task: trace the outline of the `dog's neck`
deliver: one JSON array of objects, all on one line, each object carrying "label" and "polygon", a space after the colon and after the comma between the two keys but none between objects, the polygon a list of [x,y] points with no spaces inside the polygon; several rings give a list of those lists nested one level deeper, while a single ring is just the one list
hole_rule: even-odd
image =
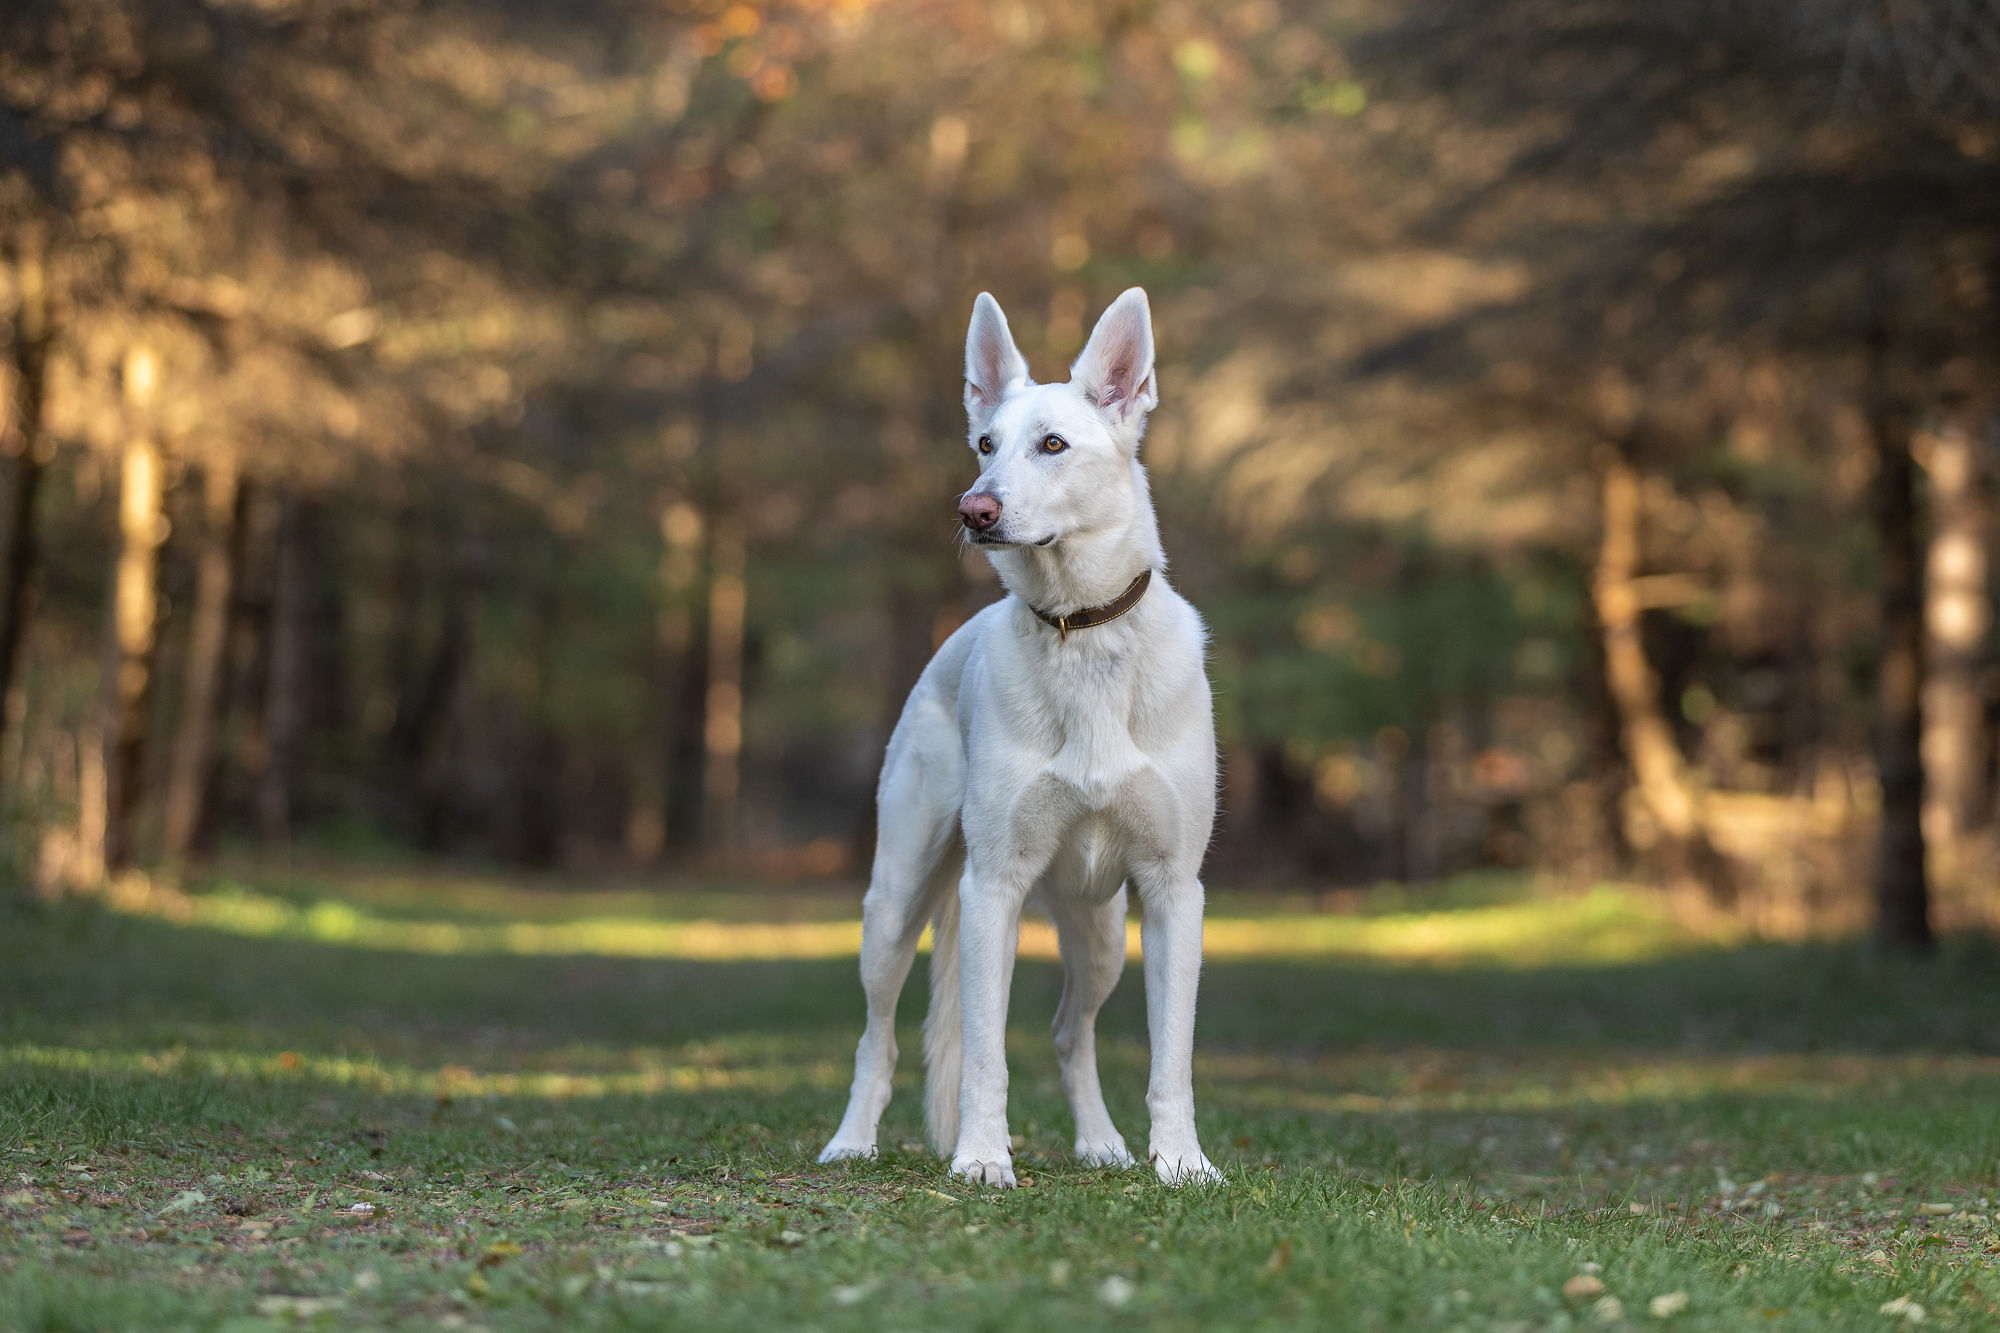
[{"label": "dog's neck", "polygon": [[1143,466],[1132,462],[1133,507],[1124,521],[1107,527],[1070,535],[1046,547],[1015,547],[988,553],[1006,589],[1036,610],[1059,616],[1106,604],[1121,595],[1143,569],[1164,570],[1165,559]]}]

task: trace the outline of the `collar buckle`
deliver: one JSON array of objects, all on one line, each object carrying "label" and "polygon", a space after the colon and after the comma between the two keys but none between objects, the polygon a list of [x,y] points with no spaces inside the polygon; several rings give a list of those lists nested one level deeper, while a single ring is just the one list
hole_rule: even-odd
[{"label": "collar buckle", "polygon": [[1037,617],[1057,629],[1064,642],[1071,630],[1098,626],[1120,618],[1136,606],[1143,596],[1150,583],[1153,572],[1150,567],[1142,570],[1116,599],[1100,606],[1084,608],[1058,616],[1031,607]]}]

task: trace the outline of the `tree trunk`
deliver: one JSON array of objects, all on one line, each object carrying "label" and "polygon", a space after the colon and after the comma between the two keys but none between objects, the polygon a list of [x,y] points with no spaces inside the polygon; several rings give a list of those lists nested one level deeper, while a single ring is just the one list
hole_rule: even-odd
[{"label": "tree trunk", "polygon": [[13,716],[12,693],[17,662],[29,619],[37,553],[36,500],[47,461],[43,427],[47,356],[52,329],[48,276],[39,232],[27,226],[19,227],[13,255],[18,302],[12,330],[11,402],[0,402],[0,451],[9,461],[4,517],[4,547],[0,547],[0,740],[4,740],[6,723]]},{"label": "tree trunk", "polygon": [[299,561],[304,583],[305,673],[301,749],[311,751],[315,761],[337,766],[345,782],[349,764],[355,757],[348,704],[347,617],[346,586],[338,572],[346,568],[337,513],[323,499],[301,499],[299,506]]},{"label": "tree trunk", "polygon": [[1924,673],[1924,610],[1908,411],[1889,383],[1887,330],[1878,328],[1871,337],[1871,381],[1867,414],[1876,467],[1872,512],[1877,547],[1880,618],[1874,725],[1875,756],[1882,801],[1875,862],[1876,934],[1879,941],[1892,947],[1922,949],[1930,946],[1929,897],[1922,815],[1924,800],[1922,696]]},{"label": "tree trunk", "polygon": [[1986,814],[1984,705],[1979,682],[1989,615],[1987,548],[1988,525],[1979,442],[1964,420],[1955,420],[1930,437],[1924,459],[1932,510],[1932,524],[1924,578],[1924,619],[1927,667],[1922,692],[1922,761],[1927,799],[1924,820],[1927,843],[1943,863],[1945,875],[1963,866],[1962,844],[1984,822]]},{"label": "tree trunk", "polygon": [[202,826],[213,776],[215,744],[243,510],[238,470],[233,456],[221,450],[205,467],[203,496],[205,525],[199,550],[194,612],[188,647],[181,722],[171,759],[165,802],[163,853],[170,865],[184,863],[193,851]]},{"label": "tree trunk", "polygon": [[1420,720],[1413,728],[1401,775],[1405,788],[1405,829],[1406,849],[1403,855],[1404,872],[1408,883],[1426,883],[1434,881],[1439,875],[1440,855],[1434,787],[1437,780],[1437,764],[1433,749],[1432,726]]},{"label": "tree trunk", "polygon": [[741,760],[746,593],[745,580],[745,537],[741,519],[726,514],[711,524],[707,686],[704,710],[703,812],[705,849],[712,855],[726,857],[736,848]]},{"label": "tree trunk", "polygon": [[[420,669],[413,669],[418,655],[415,634],[397,651],[412,668],[399,676],[394,721],[384,742],[385,786],[395,794],[395,816],[424,850],[441,850],[448,841],[453,792],[436,754],[447,739],[452,714],[472,652],[474,620],[481,588],[478,554],[471,539],[463,532],[445,531],[435,545],[441,565],[436,577],[442,584],[437,635]],[[419,592],[418,554],[411,552],[404,578],[405,615],[416,616],[424,601]],[[438,525],[447,525],[450,515],[440,515]]]},{"label": "tree trunk", "polygon": [[103,790],[101,864],[105,873],[115,874],[134,859],[137,814],[143,795],[146,750],[150,739],[153,663],[158,617],[158,553],[168,531],[163,509],[163,461],[146,419],[157,385],[158,363],[149,347],[133,347],[124,364],[124,386],[131,414],[122,461],[119,512],[120,549],[116,566],[104,691],[105,780]]},{"label": "tree trunk", "polygon": [[1637,579],[1640,560],[1640,490],[1638,474],[1627,459],[1615,453],[1606,463],[1603,480],[1603,530],[1592,595],[1601,629],[1606,687],[1618,713],[1620,738],[1640,795],[1658,827],[1663,858],[1671,878],[1699,882],[1716,902],[1727,905],[1735,899],[1734,877],[1725,858],[1711,844],[1703,824],[1702,795],[1688,775],[1685,761],[1661,704],[1659,683],[1646,657],[1640,628],[1644,604]]},{"label": "tree trunk", "polygon": [[[1383,775],[1387,828],[1384,840],[1383,874],[1386,879],[1403,885],[1411,881],[1412,788],[1409,775],[1411,739],[1401,727],[1389,726],[1378,730],[1373,742],[1373,755]],[[1272,776],[1282,779],[1295,776],[1281,754]],[[1266,785],[1268,790],[1282,790],[1297,784],[1283,781]],[[1295,816],[1286,820],[1289,833],[1297,828],[1297,820]]]},{"label": "tree trunk", "polygon": [[224,695],[219,711],[226,724],[214,770],[215,786],[206,816],[196,835],[198,849],[210,846],[222,819],[239,813],[247,823],[261,831],[257,807],[271,759],[266,726],[279,542],[278,530],[283,512],[280,491],[239,480],[239,503],[243,517],[236,541],[230,632],[227,637]]},{"label": "tree trunk", "polygon": [[266,755],[256,795],[259,831],[264,841],[282,850],[289,846],[297,802],[296,784],[306,717],[310,598],[299,500],[288,494],[280,497],[274,545],[275,566],[269,620],[263,727]]},{"label": "tree trunk", "polygon": [[1609,689],[1609,673],[1605,653],[1606,637],[1593,599],[1586,631],[1588,652],[1574,685],[1583,712],[1584,768],[1591,827],[1570,844],[1579,848],[1579,868],[1590,876],[1614,876],[1627,871],[1633,857],[1623,814],[1623,796],[1632,782],[1622,740],[1622,717]]},{"label": "tree trunk", "polygon": [[700,699],[690,689],[690,679],[697,677],[695,628],[705,524],[700,509],[683,499],[672,499],[662,508],[658,524],[662,541],[654,649],[654,695],[656,726],[637,757],[626,831],[627,852],[641,862],[655,862],[688,829],[683,806],[694,804],[694,794],[685,780],[683,759],[692,701]]},{"label": "tree trunk", "polygon": [[[894,566],[888,582],[885,613],[884,668],[874,736],[884,748],[904,710],[908,697],[936,649],[933,640],[943,596],[940,583],[948,587],[956,578],[957,551],[949,551],[950,564],[934,569],[921,551],[911,548],[911,533],[902,533],[888,555]],[[871,865],[878,831],[874,783],[864,784],[855,813],[854,833],[851,840],[853,865]]]}]

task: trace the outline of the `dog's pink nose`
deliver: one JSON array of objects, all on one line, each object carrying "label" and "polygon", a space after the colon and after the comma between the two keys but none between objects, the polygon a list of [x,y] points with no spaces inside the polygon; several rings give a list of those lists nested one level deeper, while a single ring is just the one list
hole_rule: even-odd
[{"label": "dog's pink nose", "polygon": [[975,492],[963,495],[958,507],[964,525],[972,531],[984,531],[993,527],[998,520],[1002,509],[1001,501],[989,494]]}]

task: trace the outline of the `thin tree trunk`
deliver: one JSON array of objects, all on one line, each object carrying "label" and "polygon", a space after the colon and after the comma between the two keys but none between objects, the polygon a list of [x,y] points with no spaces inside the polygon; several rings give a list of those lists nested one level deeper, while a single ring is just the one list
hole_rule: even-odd
[{"label": "thin tree trunk", "polygon": [[1583,854],[1584,869],[1591,875],[1617,875],[1629,867],[1632,854],[1623,814],[1623,797],[1631,782],[1622,741],[1622,718],[1608,686],[1609,676],[1605,654],[1606,637],[1593,602],[1587,631],[1588,653],[1575,686],[1582,707],[1585,744],[1585,766],[1594,826],[1589,831]]},{"label": "thin tree trunk", "polygon": [[1404,867],[1409,883],[1426,883],[1437,879],[1440,862],[1434,789],[1437,777],[1437,765],[1433,749],[1430,723],[1418,722],[1413,731],[1403,765],[1402,779],[1405,785],[1406,817]]},{"label": "thin tree trunk", "polygon": [[238,483],[242,520],[237,542],[231,633],[228,640],[226,698],[221,714],[230,722],[227,744],[229,759],[215,764],[216,790],[197,842],[206,847],[225,813],[241,812],[260,833],[257,805],[270,764],[270,747],[265,733],[279,543],[278,529],[283,512],[279,490],[252,485],[248,480]]},{"label": "thin tree trunk", "polygon": [[410,777],[421,766],[445,724],[466,654],[470,628],[471,592],[468,581],[453,572],[445,586],[439,636],[420,676],[411,683],[388,738],[389,758]]},{"label": "thin tree trunk", "polygon": [[198,558],[194,613],[187,652],[181,724],[171,759],[165,802],[163,853],[169,864],[184,863],[195,847],[210,790],[231,607],[242,511],[238,468],[232,455],[223,449],[206,464],[203,491],[205,525]]},{"label": "thin tree trunk", "polygon": [[[899,720],[911,692],[934,651],[933,636],[941,600],[936,571],[926,565],[921,552],[909,548],[915,534],[905,533],[889,555],[896,565],[887,585],[884,668],[875,734],[884,747]],[[868,784],[855,812],[854,834],[851,840],[853,864],[864,867],[872,863],[878,829],[873,784]],[[945,581],[956,578],[956,552],[952,552],[952,565],[942,570]]]},{"label": "thin tree trunk", "polygon": [[[1379,730],[1374,739],[1374,755],[1384,774],[1389,828],[1385,839],[1385,877],[1392,881],[1407,884],[1411,879],[1412,818],[1411,785],[1409,777],[1410,737],[1401,727],[1390,726]],[[1297,819],[1287,819],[1288,832],[1296,832]],[[1286,765],[1281,758],[1275,772],[1283,775]]]},{"label": "thin tree trunk", "polygon": [[259,619],[247,594],[250,575],[248,556],[255,547],[255,525],[260,494],[250,479],[239,474],[228,549],[230,596],[228,601],[208,767],[203,780],[200,816],[194,829],[189,855],[202,858],[212,853],[226,807],[228,757],[232,752],[241,757],[242,747],[230,745],[232,725],[252,730],[254,702],[260,698],[256,667],[260,648]]},{"label": "thin tree trunk", "polygon": [[654,649],[657,726],[637,758],[626,835],[627,852],[641,862],[657,861],[673,840],[676,827],[686,825],[679,807],[694,797],[681,777],[683,738],[688,728],[690,678],[699,675],[695,668],[695,625],[705,524],[700,509],[683,499],[672,499],[661,510],[659,524],[662,543]]},{"label": "thin tree trunk", "polygon": [[1661,703],[1659,682],[1646,657],[1641,633],[1642,599],[1637,578],[1640,559],[1640,488],[1637,472],[1623,455],[1614,455],[1606,462],[1603,480],[1603,528],[1593,596],[1602,635],[1606,685],[1619,717],[1620,737],[1640,795],[1658,827],[1668,875],[1699,882],[1718,903],[1732,903],[1736,892],[1729,865],[1708,839],[1702,816],[1702,795],[1688,775],[1685,762]]},{"label": "thin tree trunk", "polygon": [[736,848],[742,743],[743,677],[746,597],[745,576],[745,537],[741,519],[725,514],[711,524],[707,686],[704,711],[703,811],[705,848],[712,854],[726,857]]},{"label": "thin tree trunk", "polygon": [[[449,836],[451,793],[436,753],[446,741],[451,715],[471,653],[480,583],[472,541],[461,532],[447,532],[436,545],[443,563],[439,631],[420,671],[412,672],[399,683],[401,694],[384,749],[389,785],[398,795],[401,807],[398,814],[417,843],[429,851],[443,848]],[[406,607],[413,614],[421,604],[412,570]]]},{"label": "thin tree trunk", "polygon": [[409,770],[401,749],[407,739],[408,708],[416,693],[420,667],[420,627],[425,623],[425,556],[436,540],[414,499],[392,519],[394,559],[388,597],[390,616],[382,668],[389,690],[387,717],[370,716],[367,729],[377,735],[371,803],[386,822],[407,825],[410,806]]},{"label": "thin tree trunk", "polygon": [[1963,867],[1962,842],[1986,821],[1984,703],[1980,688],[1984,641],[1989,624],[1988,519],[1978,441],[1964,420],[1954,420],[1931,437],[1924,461],[1932,507],[1932,525],[1924,579],[1926,670],[1922,694],[1922,760],[1926,790],[1925,829],[1930,848],[1950,867]]},{"label": "thin tree trunk", "polygon": [[1890,384],[1887,329],[1879,327],[1871,336],[1871,380],[1867,413],[1876,466],[1872,512],[1877,547],[1880,619],[1874,726],[1875,756],[1882,801],[1875,864],[1876,936],[1886,946],[1920,949],[1930,946],[1929,895],[1922,815],[1924,795],[1922,696],[1924,673],[1924,611],[1909,414]]},{"label": "thin tree trunk", "polygon": [[346,623],[347,617],[346,588],[337,572],[345,568],[336,511],[321,499],[301,499],[299,506],[299,558],[304,584],[306,647],[301,748],[311,748],[317,759],[324,748],[324,761],[345,767],[356,755],[350,741]]},{"label": "thin tree trunk", "polygon": [[168,531],[163,509],[163,459],[146,420],[157,386],[158,362],[150,348],[133,347],[124,364],[124,384],[131,415],[122,461],[119,512],[120,545],[113,590],[111,628],[104,693],[105,778],[103,795],[101,863],[105,873],[117,873],[134,859],[137,814],[143,795],[146,750],[150,740],[153,666],[158,614],[158,553]]},{"label": "thin tree trunk", "polygon": [[513,808],[508,851],[518,863],[540,869],[556,864],[561,850],[564,823],[562,807],[562,747],[560,735],[548,715],[555,641],[559,632],[558,601],[551,569],[544,566],[529,576],[538,584],[529,595],[529,639],[526,656],[533,669],[528,697],[520,701],[520,752],[514,776]]},{"label": "thin tree trunk", "polygon": [[259,830],[264,841],[282,850],[289,846],[297,804],[296,784],[307,704],[306,687],[310,600],[299,501],[288,493],[280,498],[275,537],[275,566],[269,621],[263,729],[267,754],[256,796]]},{"label": "thin tree trunk", "polygon": [[51,301],[41,233],[29,226],[20,227],[13,250],[18,302],[12,329],[11,402],[0,402],[0,450],[10,461],[4,513],[4,547],[0,547],[0,740],[4,740],[6,723],[14,715],[13,690],[16,667],[32,608],[32,593],[37,556],[36,501],[47,462],[43,428],[48,348],[52,332]]}]

